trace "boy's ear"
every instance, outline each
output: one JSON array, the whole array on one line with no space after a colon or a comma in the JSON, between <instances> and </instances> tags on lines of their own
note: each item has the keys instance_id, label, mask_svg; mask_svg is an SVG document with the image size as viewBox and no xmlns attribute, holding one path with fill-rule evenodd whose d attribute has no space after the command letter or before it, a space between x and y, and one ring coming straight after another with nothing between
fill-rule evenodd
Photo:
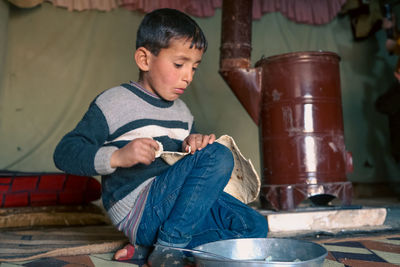
<instances>
[{"instance_id":1,"label":"boy's ear","mask_svg":"<svg viewBox=\"0 0 400 267\"><path fill-rule=\"evenodd\" d=\"M137 65L141 71L148 71L149 69L149 61L150 63L151 52L147 49L143 47L139 47L135 52L134 57Z\"/></svg>"}]
</instances>

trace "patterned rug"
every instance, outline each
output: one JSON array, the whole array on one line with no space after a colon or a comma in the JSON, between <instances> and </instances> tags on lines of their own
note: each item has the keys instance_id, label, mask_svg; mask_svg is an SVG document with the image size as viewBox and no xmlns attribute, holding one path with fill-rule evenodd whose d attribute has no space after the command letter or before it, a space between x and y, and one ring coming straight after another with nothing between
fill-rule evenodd
<instances>
[{"instance_id":1,"label":"patterned rug","mask_svg":"<svg viewBox=\"0 0 400 267\"><path fill-rule=\"evenodd\" d=\"M23 229L9 230L0 230L0 262L9 262L33 260L43 258L63 256L71 256L111 252L123 246L127 241L123 235L112 226L108 225L102 226L73 226L67 227Z\"/></svg>"},{"instance_id":2,"label":"patterned rug","mask_svg":"<svg viewBox=\"0 0 400 267\"><path fill-rule=\"evenodd\" d=\"M333 239L326 241L320 242L328 251L328 255L325 261L324 267L327 266L364 267L383 267L400 266L400 234L394 234L394 235L371 237L347 238L348 239L338 240Z\"/></svg>"},{"instance_id":3,"label":"patterned rug","mask_svg":"<svg viewBox=\"0 0 400 267\"><path fill-rule=\"evenodd\" d=\"M127 241L122 235L111 226L90 226L86 227L71 227L36 230L17 230L0 232L0 262L12 262L12 265L4 266L16 266L37 267L41 266L64 267L78 266L87 267L125 266L127 267L142 266L143 262L128 262L122 263L113 261L112 256L114 251L124 245ZM345 238L314 241L323 245L329 251L323 267L385 267L400 266L400 232L395 234L375 236L365 236L353 238Z\"/></svg>"}]
</instances>

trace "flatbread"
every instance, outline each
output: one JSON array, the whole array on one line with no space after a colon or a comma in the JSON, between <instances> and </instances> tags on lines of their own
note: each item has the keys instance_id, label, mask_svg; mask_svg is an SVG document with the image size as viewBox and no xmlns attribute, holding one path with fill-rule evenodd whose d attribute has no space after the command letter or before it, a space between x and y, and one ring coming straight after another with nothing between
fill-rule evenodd
<instances>
[{"instance_id":1,"label":"flatbread","mask_svg":"<svg viewBox=\"0 0 400 267\"><path fill-rule=\"evenodd\" d=\"M261 185L261 181L250 159L246 159L241 153L233 138L227 135L223 135L215 141L227 147L231 150L234 158L234 168L230 179L227 185L223 190L241 201L246 204L247 204L256 200L259 194ZM161 151L161 158L165 161L170 165L172 165L179 160L190 153L177 152Z\"/></svg>"}]
</instances>

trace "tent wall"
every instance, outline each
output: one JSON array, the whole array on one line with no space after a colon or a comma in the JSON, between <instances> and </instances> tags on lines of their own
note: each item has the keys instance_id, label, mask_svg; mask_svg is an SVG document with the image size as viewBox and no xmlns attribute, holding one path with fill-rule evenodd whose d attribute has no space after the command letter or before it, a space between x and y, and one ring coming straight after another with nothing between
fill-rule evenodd
<instances>
[{"instance_id":1,"label":"tent wall","mask_svg":"<svg viewBox=\"0 0 400 267\"><path fill-rule=\"evenodd\" d=\"M9 8L8 3L4 1L0 1L0 85L1 85L4 72L5 60L6 53L7 39L7 35L9 15Z\"/></svg>"},{"instance_id":2,"label":"tent wall","mask_svg":"<svg viewBox=\"0 0 400 267\"><path fill-rule=\"evenodd\" d=\"M4 1L0 1L0 58L7 51L5 60L0 60L0 68L3 78L0 89L0 169L23 171L57 171L52 160L52 154L57 143L64 134L76 125L96 95L106 89L137 78L138 72L133 60L136 30L144 14L123 9L116 9L110 12L89 11L73 12L44 3L38 8L23 10L11 7L10 12ZM387 117L375 111L374 102L377 97L387 90L392 82L396 57L388 55L384 48L385 36L382 31L364 41L354 42L348 17L337 17L331 23L319 26L297 24L287 19L279 13L270 13L253 22L253 44L252 59L253 65L260 57L298 51L324 50L338 53L341 57L341 71L345 140L347 149L353 153L355 170L348 178L356 182L398 181L400 169L391 158ZM194 19L200 24L209 40L209 48L196 74L190 89L183 97L197 120L197 128L204 133L227 134L233 136L245 156L250 157L260 174L258 129L218 73L221 19L221 11L219 8L212 18Z\"/></svg>"}]
</instances>

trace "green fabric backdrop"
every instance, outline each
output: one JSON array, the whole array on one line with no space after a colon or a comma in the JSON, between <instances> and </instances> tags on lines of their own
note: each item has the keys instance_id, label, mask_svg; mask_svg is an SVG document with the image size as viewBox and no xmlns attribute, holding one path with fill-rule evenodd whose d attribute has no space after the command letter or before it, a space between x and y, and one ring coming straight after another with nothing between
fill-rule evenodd
<instances>
[{"instance_id":1,"label":"green fabric backdrop","mask_svg":"<svg viewBox=\"0 0 400 267\"><path fill-rule=\"evenodd\" d=\"M52 160L52 154L56 144L65 133L73 128L85 112L89 104L97 94L108 88L130 80L136 80L138 72L133 60L135 33L143 14L120 9L109 12L90 11L72 12L44 3L38 8L23 10L9 7L4 1L0 1L0 56L6 53L6 59L0 62L1 77L0 98L0 169L23 171L57 171ZM354 42L348 17L338 17L328 24L320 26L300 25L288 20L279 13L269 13L253 23L253 45L252 60L253 64L261 57L296 51L323 50L335 52L341 56L341 71L345 140L347 149L353 153L355 169L348 179L356 182L399 181L400 169L390 156L387 117L374 109L374 100L386 90L393 79L392 73L397 57L387 55L384 46L385 35L382 31L364 41ZM217 10L214 17L202 19L195 18L209 38L209 48L190 88L183 97L197 119L198 129L206 133L214 132L217 136L227 133L234 138L245 156L250 158L260 174L258 129L218 73L221 19L221 10Z\"/></svg>"},{"instance_id":2,"label":"green fabric backdrop","mask_svg":"<svg viewBox=\"0 0 400 267\"><path fill-rule=\"evenodd\" d=\"M7 31L8 27L9 11L8 4L4 1L0 1L0 85L1 87L2 81L2 79L4 71L4 65L6 53L7 39ZM1 98L1 89L0 87L0 96Z\"/></svg>"}]
</instances>

